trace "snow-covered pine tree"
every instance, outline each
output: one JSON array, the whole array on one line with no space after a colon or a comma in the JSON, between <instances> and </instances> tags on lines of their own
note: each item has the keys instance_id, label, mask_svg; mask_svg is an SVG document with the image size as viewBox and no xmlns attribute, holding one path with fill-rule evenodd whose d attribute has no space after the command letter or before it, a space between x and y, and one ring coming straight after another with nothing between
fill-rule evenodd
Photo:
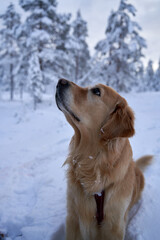
<instances>
[{"instance_id":1,"label":"snow-covered pine tree","mask_svg":"<svg viewBox=\"0 0 160 240\"><path fill-rule=\"evenodd\" d=\"M149 59L148 64L146 68L146 72L145 74L144 81L145 89L143 90L148 91L154 91L155 89L155 74L153 68L153 62L154 61L150 60Z\"/></svg>"},{"instance_id":2,"label":"snow-covered pine tree","mask_svg":"<svg viewBox=\"0 0 160 240\"><path fill-rule=\"evenodd\" d=\"M136 81L135 84L137 81L137 86L135 86L135 91L137 92L141 92L145 91L146 86L145 85L145 72L144 65L142 65L139 69L139 71L136 77Z\"/></svg>"},{"instance_id":3,"label":"snow-covered pine tree","mask_svg":"<svg viewBox=\"0 0 160 240\"><path fill-rule=\"evenodd\" d=\"M66 51L67 48L66 43L69 39L70 26L69 22L71 17L71 14L58 14L57 19L57 27L56 25L57 36L54 42L56 46L56 49L60 49L61 50Z\"/></svg>"},{"instance_id":4,"label":"snow-covered pine tree","mask_svg":"<svg viewBox=\"0 0 160 240\"><path fill-rule=\"evenodd\" d=\"M156 91L160 91L160 61L159 59L158 67L155 73L155 89Z\"/></svg>"},{"instance_id":5,"label":"snow-covered pine tree","mask_svg":"<svg viewBox=\"0 0 160 240\"><path fill-rule=\"evenodd\" d=\"M26 20L24 24L24 28L26 32L27 42L26 41L26 46L28 50L28 54L31 55L34 51L38 51L37 56L39 60L40 69L42 76L44 84L46 84L51 81L50 76L49 74L48 76L48 69L46 72L47 63L51 57L51 53L53 48L54 48L54 42L56 38L57 34L56 30L57 18L57 14L56 10L57 4L56 0L19 0L20 4L22 8L30 13ZM53 71L52 74L53 76Z\"/></svg>"},{"instance_id":6,"label":"snow-covered pine tree","mask_svg":"<svg viewBox=\"0 0 160 240\"><path fill-rule=\"evenodd\" d=\"M27 35L26 28L25 24L21 24L18 29L17 32L18 45L20 50L20 54L19 61L17 67L17 77L18 87L20 95L20 99L23 99L23 94L24 90L27 90L28 74L29 64L29 60L31 53L30 54L30 49L27 48Z\"/></svg>"},{"instance_id":7,"label":"snow-covered pine tree","mask_svg":"<svg viewBox=\"0 0 160 240\"><path fill-rule=\"evenodd\" d=\"M69 40L69 36L70 26L69 22L71 15L69 14L57 14L57 4L56 0L20 0L20 4L24 9L30 13L26 20L25 25L27 36L27 41L26 46L28 49L28 54L33 52L38 48L38 56L40 64L40 68L42 72L42 75L45 86L51 83L53 88L58 77L70 77L72 68L71 63L68 52L69 50L67 47ZM51 89L50 84L48 89Z\"/></svg>"},{"instance_id":8,"label":"snow-covered pine tree","mask_svg":"<svg viewBox=\"0 0 160 240\"><path fill-rule=\"evenodd\" d=\"M73 21L72 26L73 31L72 34L70 44L70 51L72 54L71 53L73 61L74 59L73 65L74 63L72 75L72 80L76 82L81 78L82 78L89 68L88 64L90 57L88 46L86 39L88 35L87 24L87 22L83 20L83 19L79 10L77 13L76 19Z\"/></svg>"},{"instance_id":9,"label":"snow-covered pine tree","mask_svg":"<svg viewBox=\"0 0 160 240\"><path fill-rule=\"evenodd\" d=\"M2 92L2 88L3 84L2 80L4 75L4 70L2 65L0 65L0 99L1 101Z\"/></svg>"},{"instance_id":10,"label":"snow-covered pine tree","mask_svg":"<svg viewBox=\"0 0 160 240\"><path fill-rule=\"evenodd\" d=\"M29 62L29 66L30 64L28 75L29 89L33 98L34 111L37 107L37 104L41 102L42 100L42 92L44 91L44 87L42 73L40 66L39 58L38 56L38 52L34 51L31 56Z\"/></svg>"},{"instance_id":11,"label":"snow-covered pine tree","mask_svg":"<svg viewBox=\"0 0 160 240\"><path fill-rule=\"evenodd\" d=\"M97 43L96 48L99 58L102 62L101 75L104 76L104 82L113 87L119 91L130 91L133 85L137 83L136 78L143 64L141 60L143 56L142 50L146 47L145 40L139 35L140 27L136 22L131 19L131 16L135 16L136 12L135 7L127 2L127 0L121 0L119 7L117 11L112 12L108 20L108 25L105 32L106 38Z\"/></svg>"},{"instance_id":12,"label":"snow-covered pine tree","mask_svg":"<svg viewBox=\"0 0 160 240\"><path fill-rule=\"evenodd\" d=\"M70 38L70 34L69 36L70 30L70 23L69 23L71 16L71 14L57 14L57 21L55 31L56 36L54 38L52 51L48 52L48 56L46 64L46 68L48 72L51 72L52 80L54 77L56 78L55 83L57 83L57 78L67 78L71 79L71 74L73 63L72 65L72 60L69 54L70 48L69 49Z\"/></svg>"},{"instance_id":13,"label":"snow-covered pine tree","mask_svg":"<svg viewBox=\"0 0 160 240\"><path fill-rule=\"evenodd\" d=\"M20 15L16 12L13 4L11 3L8 7L5 13L0 16L0 17L3 21L3 26L1 31L0 32L1 37L0 40L0 65L3 69L2 80L4 87L10 91L10 100L13 100L14 96L15 82L16 68L19 56L19 50L17 42L17 38L16 31L20 24Z\"/></svg>"}]
</instances>

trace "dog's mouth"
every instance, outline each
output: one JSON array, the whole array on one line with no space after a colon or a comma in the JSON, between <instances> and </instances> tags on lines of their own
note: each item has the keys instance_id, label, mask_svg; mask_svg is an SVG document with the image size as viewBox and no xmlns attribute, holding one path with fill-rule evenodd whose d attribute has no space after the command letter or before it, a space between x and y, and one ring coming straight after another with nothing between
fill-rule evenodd
<instances>
[{"instance_id":1,"label":"dog's mouth","mask_svg":"<svg viewBox=\"0 0 160 240\"><path fill-rule=\"evenodd\" d=\"M70 116L71 116L78 122L80 122L80 120L78 116L73 113L71 109L69 109L69 108L65 102L64 99L63 94L60 94L59 91L56 91L56 103L59 109L60 110L65 113L67 112Z\"/></svg>"}]
</instances>

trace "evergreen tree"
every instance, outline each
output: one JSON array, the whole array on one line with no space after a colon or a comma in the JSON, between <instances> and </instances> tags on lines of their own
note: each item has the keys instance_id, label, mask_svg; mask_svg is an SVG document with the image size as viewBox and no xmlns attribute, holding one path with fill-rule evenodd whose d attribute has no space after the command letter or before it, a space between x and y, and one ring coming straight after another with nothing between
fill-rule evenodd
<instances>
[{"instance_id":1,"label":"evergreen tree","mask_svg":"<svg viewBox=\"0 0 160 240\"><path fill-rule=\"evenodd\" d=\"M26 33L26 39L27 37L26 46L28 55L37 50L37 55L39 60L40 68L45 86L49 84L55 84L58 77L70 77L71 73L71 66L68 52L69 50L67 46L69 45L69 36L70 26L69 22L71 15L69 14L58 14L56 8L57 10L57 4L56 0L20 0L20 4L24 10L30 12L30 15L27 17L24 28Z\"/></svg>"},{"instance_id":2,"label":"evergreen tree","mask_svg":"<svg viewBox=\"0 0 160 240\"><path fill-rule=\"evenodd\" d=\"M69 21L71 17L71 14L58 14L57 19L57 27L56 25L57 36L54 42L55 42L56 48L57 49L59 49L65 51L67 50L67 44L69 40L69 38L70 26Z\"/></svg>"},{"instance_id":3,"label":"evergreen tree","mask_svg":"<svg viewBox=\"0 0 160 240\"><path fill-rule=\"evenodd\" d=\"M48 58L46 62L46 66L47 72L51 72L52 79L55 78L55 83L57 83L57 78L67 78L71 79L71 74L73 63L72 65L72 60L69 53L70 53L70 25L69 23L71 16L70 14L58 14L57 17L56 33L56 37L54 40L54 46L50 52L48 50Z\"/></svg>"},{"instance_id":4,"label":"evergreen tree","mask_svg":"<svg viewBox=\"0 0 160 240\"><path fill-rule=\"evenodd\" d=\"M27 17L25 24L24 29L26 33L26 40L27 38L26 46L30 55L35 51L37 51L37 55L39 62L40 70L42 75L43 81L46 85L50 80L46 70L46 64L50 56L52 48L54 48L54 45L57 34L56 29L57 17L56 8L57 4L56 0L20 0L20 4L22 8L26 11L27 11L31 14Z\"/></svg>"},{"instance_id":5,"label":"evergreen tree","mask_svg":"<svg viewBox=\"0 0 160 240\"><path fill-rule=\"evenodd\" d=\"M135 89L137 92L142 92L146 90L145 81L145 72L144 65L142 65L139 69L139 73L137 74L135 83L137 83L137 87L136 85Z\"/></svg>"},{"instance_id":6,"label":"evergreen tree","mask_svg":"<svg viewBox=\"0 0 160 240\"><path fill-rule=\"evenodd\" d=\"M13 4L11 3L8 7L5 13L2 15L0 17L3 21L3 27L1 31L0 32L1 37L0 42L0 64L2 69L3 67L3 72L2 79L3 83L6 87L6 88L10 90L10 98L12 101L14 96L15 82L16 68L18 60L19 54L19 50L17 42L17 35L16 33L18 28L20 24L20 15L16 12Z\"/></svg>"},{"instance_id":7,"label":"evergreen tree","mask_svg":"<svg viewBox=\"0 0 160 240\"><path fill-rule=\"evenodd\" d=\"M27 36L26 32L24 28L25 25L23 24L22 23L18 29L17 34L18 44L20 51L20 55L18 64L17 69L17 77L18 87L20 95L20 99L23 99L23 94L24 90L27 88L27 84L28 76L27 78L29 65L30 49L27 48Z\"/></svg>"},{"instance_id":8,"label":"evergreen tree","mask_svg":"<svg viewBox=\"0 0 160 240\"><path fill-rule=\"evenodd\" d=\"M88 63L90 56L87 43L86 41L86 37L88 36L87 24L86 21L84 21L81 15L80 11L78 11L77 14L76 19L73 21L72 26L73 31L70 44L70 52L72 53L73 65L72 79L76 82L81 78L82 78L88 69L89 68Z\"/></svg>"},{"instance_id":9,"label":"evergreen tree","mask_svg":"<svg viewBox=\"0 0 160 240\"><path fill-rule=\"evenodd\" d=\"M155 89L155 74L153 68L153 61L151 60L149 60L148 63L146 70L145 77L145 90L150 91L154 91Z\"/></svg>"},{"instance_id":10,"label":"evergreen tree","mask_svg":"<svg viewBox=\"0 0 160 240\"><path fill-rule=\"evenodd\" d=\"M127 91L131 90L131 88L136 82L137 75L138 75L142 68L143 64L141 60L143 56L142 50L146 46L145 41L139 34L139 30L141 30L140 26L136 22L131 20L131 16L135 16L136 10L133 5L127 3L127 0L121 0L118 10L114 12L112 12L109 18L108 23L105 34L106 34L106 39L102 40L96 45L96 49L98 53L99 58L103 63L101 70L104 73L101 75L105 76L105 82L113 87L119 91Z\"/></svg>"},{"instance_id":11,"label":"evergreen tree","mask_svg":"<svg viewBox=\"0 0 160 240\"><path fill-rule=\"evenodd\" d=\"M160 91L160 59L159 62L158 67L155 74L155 89L156 91Z\"/></svg>"},{"instance_id":12,"label":"evergreen tree","mask_svg":"<svg viewBox=\"0 0 160 240\"><path fill-rule=\"evenodd\" d=\"M30 65L28 74L29 88L30 91L33 98L34 108L35 111L37 107L37 104L41 102L42 100L42 94L44 90L43 80L41 68L40 70L40 64L38 54L38 52L34 52L31 56L30 58L29 65Z\"/></svg>"}]
</instances>

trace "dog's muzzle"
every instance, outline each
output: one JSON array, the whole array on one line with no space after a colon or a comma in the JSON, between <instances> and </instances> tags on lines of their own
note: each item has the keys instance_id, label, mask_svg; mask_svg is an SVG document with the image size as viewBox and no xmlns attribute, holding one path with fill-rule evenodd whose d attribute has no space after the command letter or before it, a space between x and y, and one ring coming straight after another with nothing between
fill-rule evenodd
<instances>
[{"instance_id":1,"label":"dog's muzzle","mask_svg":"<svg viewBox=\"0 0 160 240\"><path fill-rule=\"evenodd\" d=\"M56 89L56 102L58 107L62 112L63 108L66 108L65 103L65 99L66 91L69 87L70 85L69 81L68 81L64 79L60 79L58 82Z\"/></svg>"},{"instance_id":2,"label":"dog's muzzle","mask_svg":"<svg viewBox=\"0 0 160 240\"><path fill-rule=\"evenodd\" d=\"M80 120L72 111L70 108L69 104L68 103L68 99L67 99L69 96L69 88L71 87L71 83L68 80L64 79L60 79L58 82L56 89L56 101L58 108L62 111L68 112L73 118L79 122Z\"/></svg>"}]
</instances>

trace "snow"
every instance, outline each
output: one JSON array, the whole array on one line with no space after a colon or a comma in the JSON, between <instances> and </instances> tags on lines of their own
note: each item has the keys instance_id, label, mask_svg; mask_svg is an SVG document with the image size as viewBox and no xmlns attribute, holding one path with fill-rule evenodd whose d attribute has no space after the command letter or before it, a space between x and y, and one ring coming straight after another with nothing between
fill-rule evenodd
<instances>
[{"instance_id":1,"label":"snow","mask_svg":"<svg viewBox=\"0 0 160 240\"><path fill-rule=\"evenodd\" d=\"M32 110L32 103L26 95L24 102L20 102L17 98L14 102L9 102L2 95L0 103L0 157L0 180L1 184L0 193L0 231L6 235L6 239L13 240L51 240L64 240L65 230L66 204L66 188L65 167L61 168L67 156L70 139L73 134L73 130L66 121L62 113L57 109L53 96L46 96L44 104L38 105L37 111ZM136 130L136 135L131 140L131 144L133 148L134 159L146 154L154 154L154 163L145 171L146 185L142 197L139 210L130 223L128 229L126 239L148 240L152 239L159 240L160 231L159 227L160 207L159 201L160 197L160 187L159 189L160 180L160 92L154 93L132 93L124 95L135 112L136 118L135 126Z\"/></svg>"},{"instance_id":2,"label":"snow","mask_svg":"<svg viewBox=\"0 0 160 240\"><path fill-rule=\"evenodd\" d=\"M54 230L58 227L65 217L65 195L66 183L64 175L64 171L61 167L67 154L67 147L72 133L72 129L68 127L62 114L58 111L56 107L49 107L33 112L28 105L18 102L9 103L7 102L0 102L0 109L1 120L0 135L1 162L0 169L0 182L4 183L0 190L0 197L1 201L0 208L0 230L5 229L9 236L13 239L22 233L24 239L45 239L49 239Z\"/></svg>"}]
</instances>

